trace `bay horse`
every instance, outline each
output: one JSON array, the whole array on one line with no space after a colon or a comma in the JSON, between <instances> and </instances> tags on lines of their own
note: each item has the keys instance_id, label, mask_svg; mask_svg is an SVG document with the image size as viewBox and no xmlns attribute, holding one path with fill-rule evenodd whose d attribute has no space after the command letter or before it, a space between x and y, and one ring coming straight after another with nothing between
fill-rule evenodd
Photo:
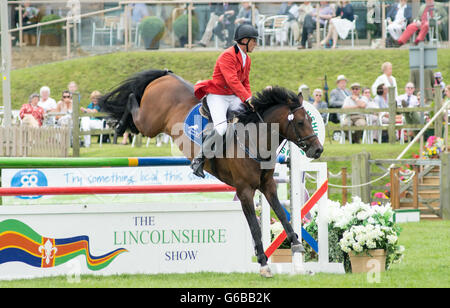
<instances>
[{"instance_id":1,"label":"bay horse","mask_svg":"<svg viewBox=\"0 0 450 308\"><path fill-rule=\"evenodd\" d=\"M199 100L195 97L193 85L168 70L148 70L136 74L123 82L110 92L101 97L99 101L101 108L119 122L116 129L120 133L129 128L134 133L140 132L143 136L154 137L162 132L170 135L183 153L191 160L196 156L192 148L198 148L182 133L174 133L174 127L182 123L192 108L198 104ZM255 254L260 265L260 274L264 277L272 277L261 239L261 230L255 213L254 200L255 191L259 190L264 195L285 229L293 253L303 253L304 249L287 218L277 195L277 187L273 176L275 167L269 169L261 167L261 162L251 157L239 158L226 156L222 158L214 158L206 161L204 169L223 182L235 188L254 241ZM278 125L279 134L276 141L279 146L284 139L291 141L302 149L308 157L317 158L322 154L323 148L313 130L310 119L302 105L303 101L302 96L281 87L268 87L256 95L252 100L253 110L248 109L237 117L244 123L256 123L263 122L270 126ZM192 145L189 150L186 144Z\"/></svg>"}]
</instances>

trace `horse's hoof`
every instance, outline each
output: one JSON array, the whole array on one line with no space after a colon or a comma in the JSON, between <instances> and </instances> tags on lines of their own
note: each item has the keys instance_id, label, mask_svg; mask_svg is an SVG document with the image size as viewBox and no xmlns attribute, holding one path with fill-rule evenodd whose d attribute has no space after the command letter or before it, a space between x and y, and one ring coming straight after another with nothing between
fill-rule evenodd
<instances>
[{"instance_id":1,"label":"horse's hoof","mask_svg":"<svg viewBox=\"0 0 450 308\"><path fill-rule=\"evenodd\" d=\"M295 245L291 245L291 250L293 254L296 253L304 253L306 252L302 244L299 244Z\"/></svg>"},{"instance_id":2,"label":"horse's hoof","mask_svg":"<svg viewBox=\"0 0 450 308\"><path fill-rule=\"evenodd\" d=\"M272 278L273 276L273 274L272 274L269 266L267 265L260 267L260 275L265 278Z\"/></svg>"}]
</instances>

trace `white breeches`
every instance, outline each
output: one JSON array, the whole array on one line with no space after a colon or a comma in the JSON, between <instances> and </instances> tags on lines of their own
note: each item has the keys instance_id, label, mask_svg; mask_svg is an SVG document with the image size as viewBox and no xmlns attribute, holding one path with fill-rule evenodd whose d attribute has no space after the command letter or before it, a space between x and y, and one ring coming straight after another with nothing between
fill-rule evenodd
<instances>
[{"instance_id":1,"label":"white breeches","mask_svg":"<svg viewBox=\"0 0 450 308\"><path fill-rule=\"evenodd\" d=\"M245 107L241 100L237 96L233 95L225 95L207 94L207 102L213 122L215 130L222 136L225 135L227 128L227 120L226 116L229 109L233 111L244 111Z\"/></svg>"}]
</instances>

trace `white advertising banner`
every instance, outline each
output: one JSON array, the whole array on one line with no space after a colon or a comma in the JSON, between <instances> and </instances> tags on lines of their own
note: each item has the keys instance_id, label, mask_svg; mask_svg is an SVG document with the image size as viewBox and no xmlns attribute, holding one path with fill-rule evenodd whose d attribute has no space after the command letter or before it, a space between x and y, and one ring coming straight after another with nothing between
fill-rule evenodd
<instances>
[{"instance_id":1,"label":"white advertising banner","mask_svg":"<svg viewBox=\"0 0 450 308\"><path fill-rule=\"evenodd\" d=\"M223 272L250 272L253 252L251 236L239 202L210 202L208 203L163 203L132 205L121 204L115 205L55 205L0 207L0 279L11 279L63 275L67 275L68 279L76 279L81 274L98 274L103 275L127 273L132 274L179 273L204 271Z\"/></svg>"},{"instance_id":2,"label":"white advertising banner","mask_svg":"<svg viewBox=\"0 0 450 308\"><path fill-rule=\"evenodd\" d=\"M2 187L72 187L105 186L163 185L202 184L215 184L221 182L213 176L207 173L205 179L194 176L189 166L153 166L148 167L84 168L59 168L37 169L2 169ZM103 196L78 196L74 199L69 196L19 196L15 197L3 197L3 205L43 204L48 203L74 203L75 199L77 203L91 203L100 201L104 202L112 200L111 196L107 197ZM121 201L145 201L128 196L114 196L114 202ZM226 200L232 200L232 194L226 193ZM157 200L164 201L172 201L173 199L162 200L160 194ZM149 196L144 200L149 200Z\"/></svg>"}]
</instances>

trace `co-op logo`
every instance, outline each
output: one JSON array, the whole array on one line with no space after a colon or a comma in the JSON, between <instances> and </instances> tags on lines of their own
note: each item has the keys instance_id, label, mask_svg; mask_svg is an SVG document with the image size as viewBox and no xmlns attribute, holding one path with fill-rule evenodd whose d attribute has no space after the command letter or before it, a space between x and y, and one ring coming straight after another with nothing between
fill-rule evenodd
<instances>
[{"instance_id":1,"label":"co-op logo","mask_svg":"<svg viewBox=\"0 0 450 308\"><path fill-rule=\"evenodd\" d=\"M14 175L11 181L11 187L33 187L48 186L48 182L46 177L44 173L39 170L21 170ZM17 198L24 199L37 199L43 196L17 196Z\"/></svg>"}]
</instances>

